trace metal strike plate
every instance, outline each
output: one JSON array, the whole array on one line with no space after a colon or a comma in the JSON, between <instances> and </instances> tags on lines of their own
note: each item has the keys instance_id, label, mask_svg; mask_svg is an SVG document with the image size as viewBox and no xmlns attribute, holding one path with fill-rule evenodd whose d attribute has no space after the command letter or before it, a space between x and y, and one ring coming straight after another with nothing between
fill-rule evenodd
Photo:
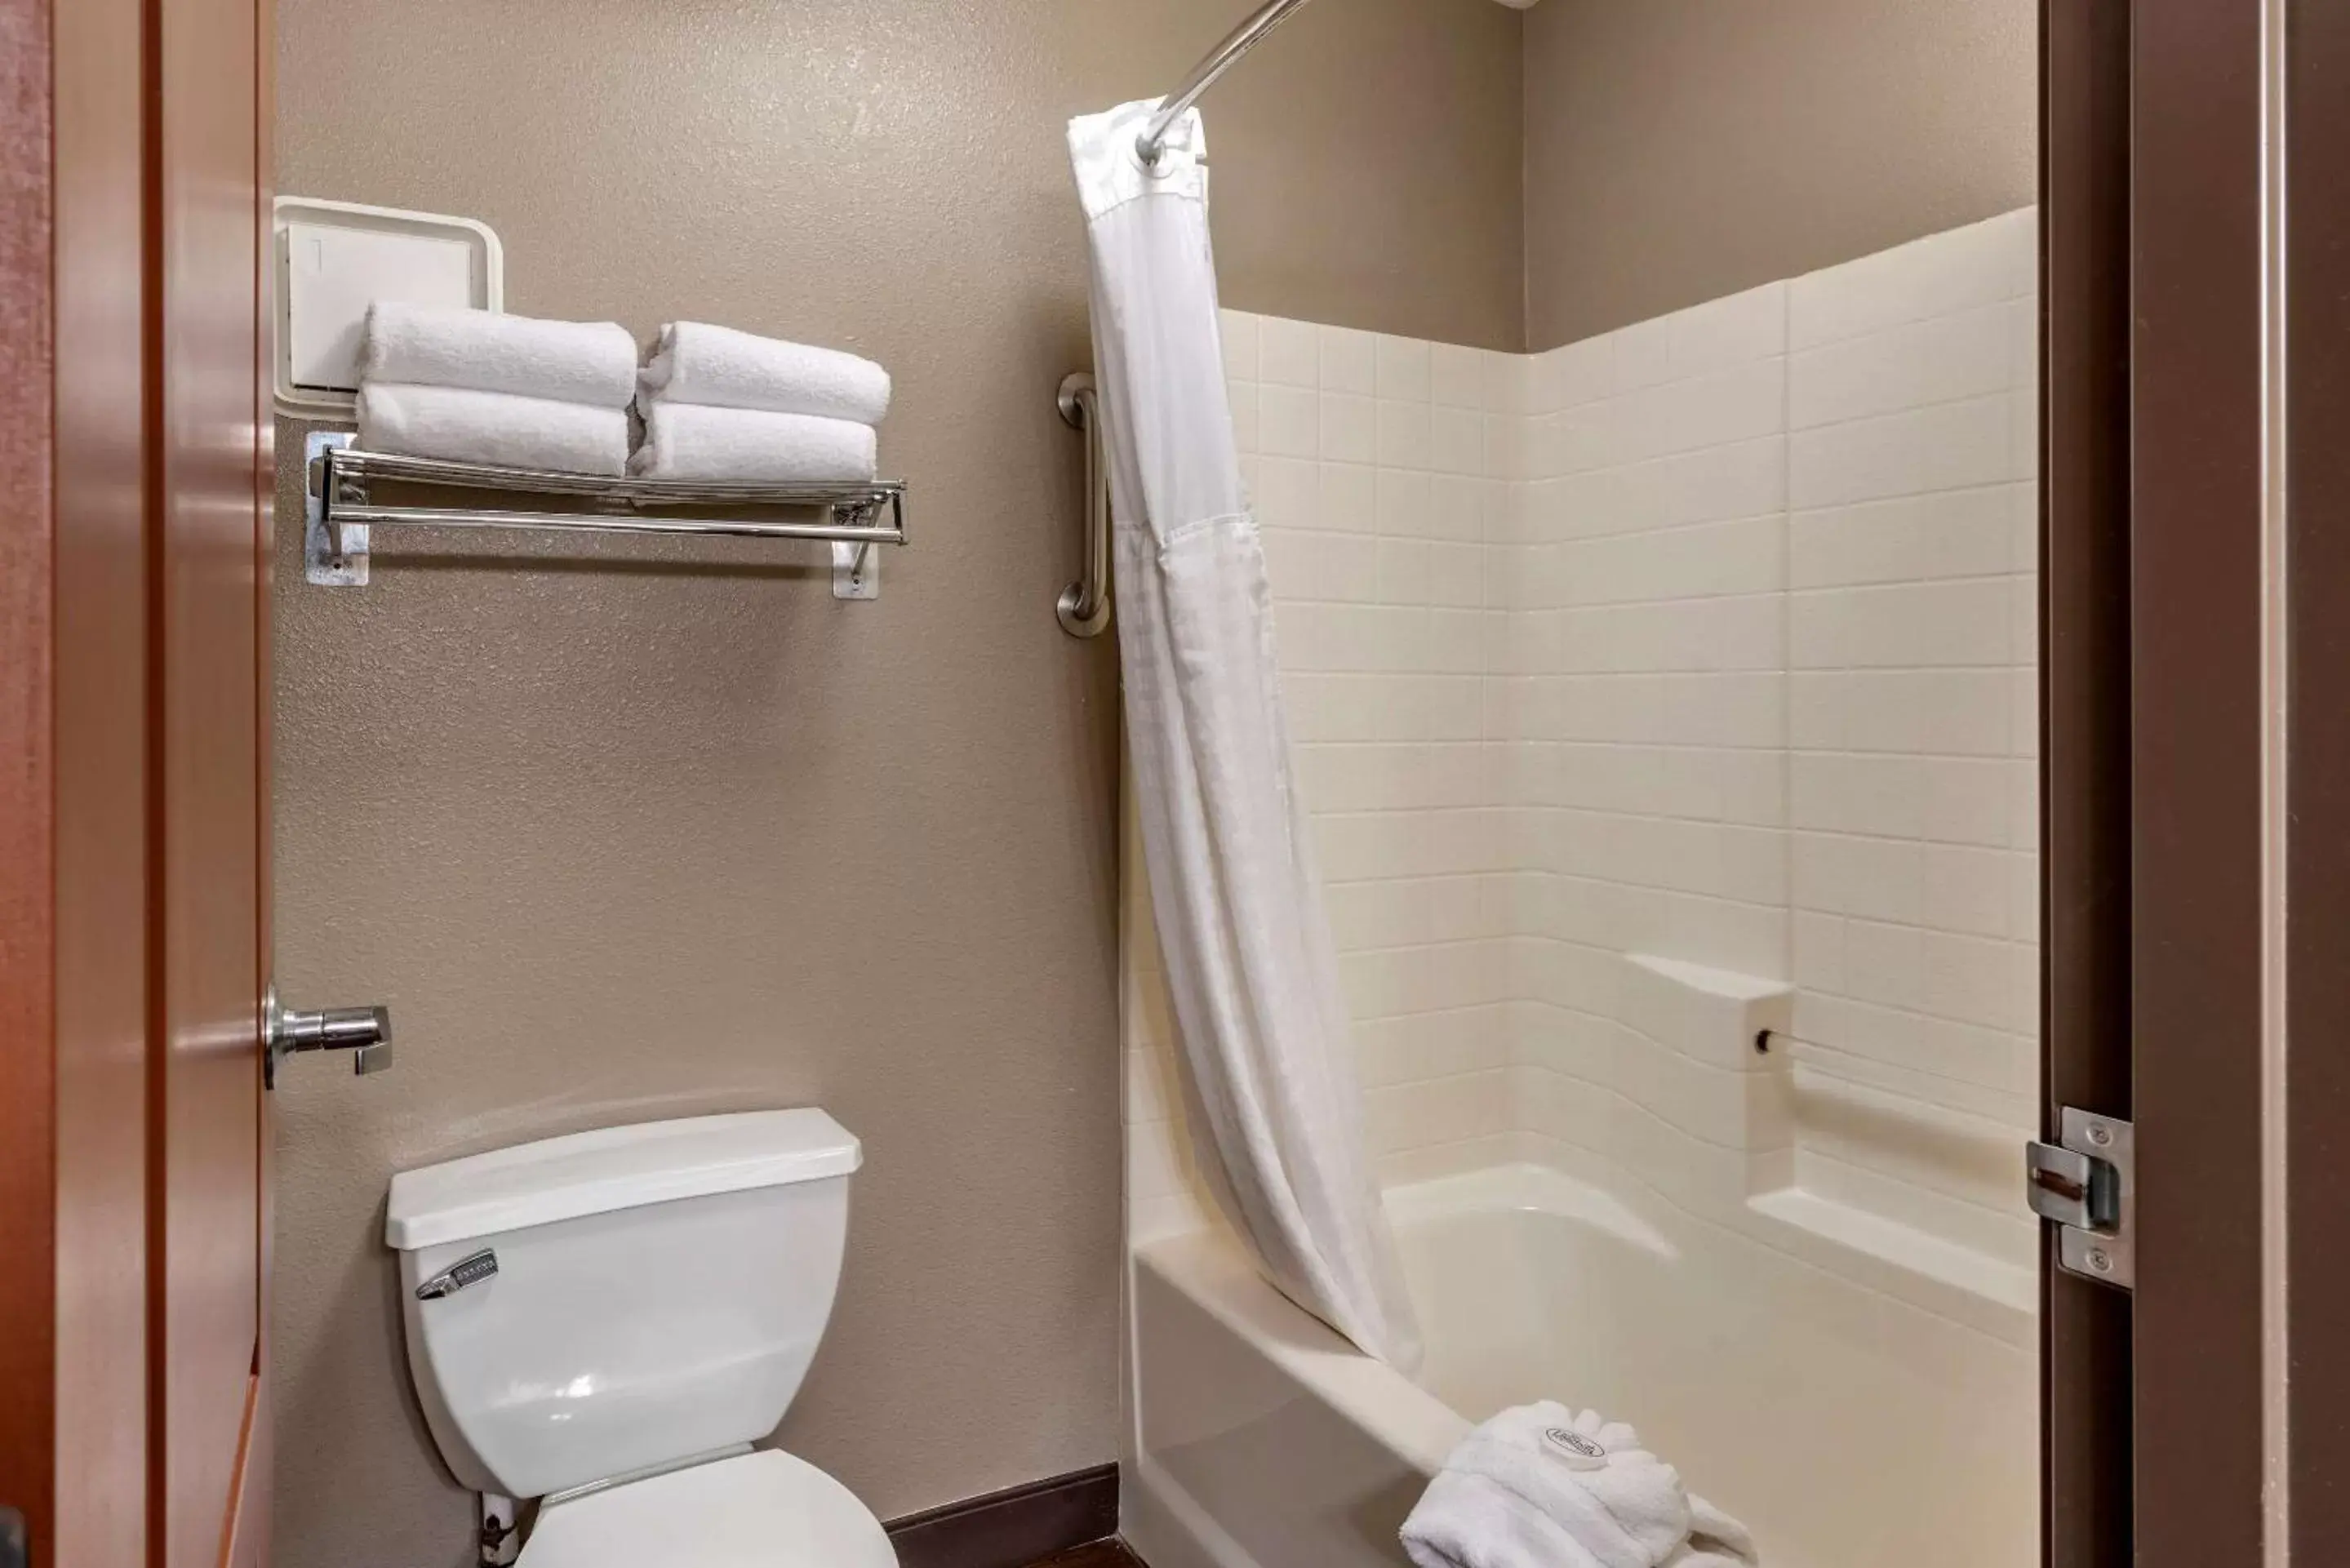
<instances>
[{"instance_id":1,"label":"metal strike plate","mask_svg":"<svg viewBox=\"0 0 2350 1568\"><path fill-rule=\"evenodd\" d=\"M2135 1172L2133 1124L2066 1107L2061 1111L2058 1143L2033 1141L2025 1146L2027 1196L2034 1213L2058 1226L2058 1262L2066 1272L2123 1290L2135 1287L2134 1220Z\"/></svg>"}]
</instances>

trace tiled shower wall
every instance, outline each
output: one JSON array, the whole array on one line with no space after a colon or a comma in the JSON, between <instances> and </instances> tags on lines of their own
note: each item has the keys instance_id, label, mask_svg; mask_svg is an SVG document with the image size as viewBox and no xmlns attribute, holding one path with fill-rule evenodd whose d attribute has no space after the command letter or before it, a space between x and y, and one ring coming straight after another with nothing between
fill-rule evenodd
<instances>
[{"instance_id":1,"label":"tiled shower wall","mask_svg":"<svg viewBox=\"0 0 2350 1568\"><path fill-rule=\"evenodd\" d=\"M2012 1193L2012 1142L2029 1125L2036 966L2033 822L2033 223L2028 211L1535 356L1505 356L1228 313L1224 327L1237 432L1265 539L1291 718L1353 1013L1373 1145L1390 1179L1562 1147L1605 1158L1683 1202L1692 1171L1717 1172L1726 1204L1755 1187L1748 1075L1679 1054L1639 1025L1625 955L1643 954L1794 986L1794 1034L1780 1064L1794 1147L1766 1174L1976 1251L2010 1257L2030 1241ZM1182 1222L1185 1182L1148 919L1130 919L1131 1185L1140 1230Z\"/></svg>"},{"instance_id":2,"label":"tiled shower wall","mask_svg":"<svg viewBox=\"0 0 2350 1568\"><path fill-rule=\"evenodd\" d=\"M1794 281L1789 291L1790 814L1796 1023L1805 1065L1827 1090L1797 1156L1801 1187L1887 1212L1978 1249L2029 1262L2037 1236L2016 1195L2012 1147L2038 1122L2037 267L2035 214L2028 209Z\"/></svg>"},{"instance_id":3,"label":"tiled shower wall","mask_svg":"<svg viewBox=\"0 0 2350 1568\"><path fill-rule=\"evenodd\" d=\"M1313 820L1376 1150L1394 1158L1432 1148L1450 1163L1504 1154L1499 1140L1512 1127L1508 1013L1510 913L1503 751L1492 674L1506 649L1505 580L1497 572L1514 495L1519 357L1228 311L1223 332L1238 445L1264 543L1298 774ZM1185 1222L1187 1159L1172 1113L1178 1089L1159 1042L1172 1040L1139 877L1128 888L1129 1196L1140 1231Z\"/></svg>"},{"instance_id":4,"label":"tiled shower wall","mask_svg":"<svg viewBox=\"0 0 2350 1568\"><path fill-rule=\"evenodd\" d=\"M1535 1158L1569 1167L1600 1161L1694 1209L1728 1210L1746 1196L1748 1088L1739 1055L1679 1049L1638 1023L1626 954L1645 954L1773 981L1785 976L1789 925L1785 809L1785 286L1774 285L1534 357L1525 381L1521 521L1512 545L1511 659L1499 683L1513 744L1514 1119Z\"/></svg>"},{"instance_id":5,"label":"tiled shower wall","mask_svg":"<svg viewBox=\"0 0 2350 1568\"><path fill-rule=\"evenodd\" d=\"M1302 789L1317 827L1327 906L1355 1024L1372 1147L1386 1153L1490 1135L1508 1127L1506 838L1503 830L1505 759L1489 711L1492 667L1507 631L1492 542L1506 527L1513 357L1233 314L1224 333L1241 452L1263 533Z\"/></svg>"}]
</instances>

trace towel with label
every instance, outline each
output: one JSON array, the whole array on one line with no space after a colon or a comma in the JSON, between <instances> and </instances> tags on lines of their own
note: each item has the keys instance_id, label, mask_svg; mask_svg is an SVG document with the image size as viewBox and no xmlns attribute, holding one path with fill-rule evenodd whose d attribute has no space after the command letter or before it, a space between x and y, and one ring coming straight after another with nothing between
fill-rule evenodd
<instances>
[{"instance_id":1,"label":"towel with label","mask_svg":"<svg viewBox=\"0 0 2350 1568\"><path fill-rule=\"evenodd\" d=\"M1644 1449L1633 1428L1550 1401L1508 1409L1471 1431L1451 1453L1401 1529L1401 1543L1417 1568L1754 1568L1759 1561L1743 1527L1685 1490L1678 1472Z\"/></svg>"}]
</instances>

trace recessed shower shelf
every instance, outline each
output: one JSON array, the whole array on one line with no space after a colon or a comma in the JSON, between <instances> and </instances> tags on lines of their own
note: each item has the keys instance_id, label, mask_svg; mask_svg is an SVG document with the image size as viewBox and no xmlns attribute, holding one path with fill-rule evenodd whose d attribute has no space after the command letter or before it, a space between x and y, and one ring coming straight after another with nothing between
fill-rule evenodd
<instances>
[{"instance_id":1,"label":"recessed shower shelf","mask_svg":"<svg viewBox=\"0 0 2350 1568\"><path fill-rule=\"evenodd\" d=\"M735 536L833 543L836 596L867 599L878 592L872 545L907 544L903 482L751 484L622 478L472 464L361 451L348 432L316 431L306 441L305 577L314 585L345 587L367 584L375 527L402 527ZM556 498L573 506L548 510L447 504L468 492L533 500ZM377 493L384 484L421 492L442 504L388 504ZM822 520L793 520L788 514L821 511Z\"/></svg>"}]
</instances>

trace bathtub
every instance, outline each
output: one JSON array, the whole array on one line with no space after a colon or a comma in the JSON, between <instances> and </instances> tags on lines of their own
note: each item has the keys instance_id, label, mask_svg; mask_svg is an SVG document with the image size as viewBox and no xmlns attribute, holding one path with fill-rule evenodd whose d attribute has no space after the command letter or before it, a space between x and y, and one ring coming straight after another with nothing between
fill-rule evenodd
<instances>
[{"instance_id":1,"label":"bathtub","mask_svg":"<svg viewBox=\"0 0 2350 1568\"><path fill-rule=\"evenodd\" d=\"M1147 1244L1133 1256L1126 1534L1152 1568L1343 1568L1404 1563L1395 1532L1443 1456L1472 1423L1512 1403L1548 1396L1625 1419L1700 1492L1750 1524L1767 1568L2022 1568L2039 1562L2037 1362L2027 1334L1991 1334L1658 1200L1639 1205L1546 1167L1513 1165L1391 1189L1388 1199L1428 1347L1417 1379L1370 1360L1264 1285L1222 1231L1196 1231Z\"/></svg>"}]
</instances>

